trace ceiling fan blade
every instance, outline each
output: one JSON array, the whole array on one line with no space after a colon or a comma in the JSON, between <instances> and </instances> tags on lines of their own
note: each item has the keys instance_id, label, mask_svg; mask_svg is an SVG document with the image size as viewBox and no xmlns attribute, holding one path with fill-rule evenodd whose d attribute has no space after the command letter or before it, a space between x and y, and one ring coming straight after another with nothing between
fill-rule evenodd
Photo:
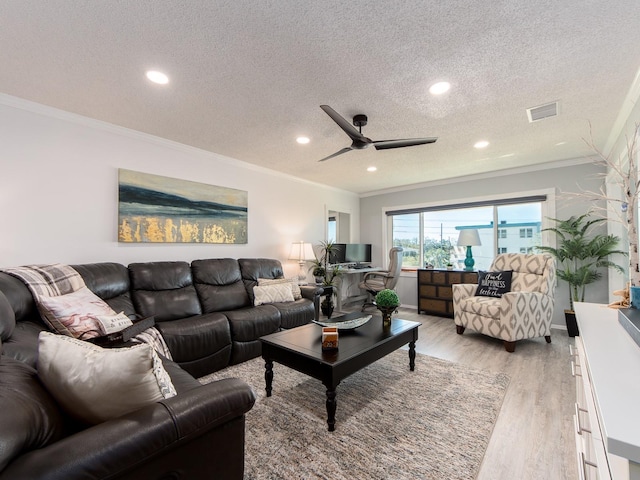
<instances>
[{"instance_id":1,"label":"ceiling fan blade","mask_svg":"<svg viewBox=\"0 0 640 480\"><path fill-rule=\"evenodd\" d=\"M402 139L392 140L374 141L373 144L377 151L378 150L397 148L413 146L435 143L437 141L437 137L430 137L426 138Z\"/></svg>"},{"instance_id":2,"label":"ceiling fan blade","mask_svg":"<svg viewBox=\"0 0 640 480\"><path fill-rule=\"evenodd\" d=\"M332 158L337 156L348 152L352 150L352 148L350 147L345 147L337 152L321 159L320 158L319 162L325 161Z\"/></svg>"},{"instance_id":3,"label":"ceiling fan blade","mask_svg":"<svg viewBox=\"0 0 640 480\"><path fill-rule=\"evenodd\" d=\"M369 143L365 137L348 121L344 118L328 105L321 105L320 108L324 110L353 141L358 141L362 142Z\"/></svg>"}]
</instances>

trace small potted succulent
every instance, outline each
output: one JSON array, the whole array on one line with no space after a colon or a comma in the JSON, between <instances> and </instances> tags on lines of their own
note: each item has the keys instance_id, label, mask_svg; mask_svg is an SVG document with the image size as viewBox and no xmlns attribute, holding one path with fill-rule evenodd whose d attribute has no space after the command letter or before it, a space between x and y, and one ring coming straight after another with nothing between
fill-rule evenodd
<instances>
[{"instance_id":1,"label":"small potted succulent","mask_svg":"<svg viewBox=\"0 0 640 480\"><path fill-rule=\"evenodd\" d=\"M383 322L383 327L389 327L391 324L391 315L400 305L400 301L396 291L389 289L385 289L378 292L375 297L376 307L382 312Z\"/></svg>"}]
</instances>

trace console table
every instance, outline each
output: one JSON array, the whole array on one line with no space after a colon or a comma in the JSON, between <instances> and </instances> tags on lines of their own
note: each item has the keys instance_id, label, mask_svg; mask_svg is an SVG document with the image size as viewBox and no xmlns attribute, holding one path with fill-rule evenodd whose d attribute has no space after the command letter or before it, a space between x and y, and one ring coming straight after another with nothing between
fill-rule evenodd
<instances>
[{"instance_id":1,"label":"console table","mask_svg":"<svg viewBox=\"0 0 640 480\"><path fill-rule=\"evenodd\" d=\"M580 335L575 337L576 346L572 353L572 372L576 380L576 401L574 419L579 474L581 479L620 480L640 480L640 348L618 322L618 311L600 304L576 303L575 309Z\"/></svg>"},{"instance_id":2,"label":"console table","mask_svg":"<svg viewBox=\"0 0 640 480\"><path fill-rule=\"evenodd\" d=\"M478 273L474 271L470 271L439 269L418 269L417 274L418 304L418 313L422 312L438 316L453 318L454 314L452 298L452 284L467 283L478 284Z\"/></svg>"}]
</instances>

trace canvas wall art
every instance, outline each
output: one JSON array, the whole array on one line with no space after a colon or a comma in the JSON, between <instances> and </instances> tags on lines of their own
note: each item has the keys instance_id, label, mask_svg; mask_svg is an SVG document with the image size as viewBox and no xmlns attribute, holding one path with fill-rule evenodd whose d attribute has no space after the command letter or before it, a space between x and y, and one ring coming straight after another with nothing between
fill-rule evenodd
<instances>
[{"instance_id":1,"label":"canvas wall art","mask_svg":"<svg viewBox=\"0 0 640 480\"><path fill-rule=\"evenodd\" d=\"M135 243L190 243L247 244L248 196L246 191L127 170L119 169L119 215L118 242Z\"/></svg>"}]
</instances>

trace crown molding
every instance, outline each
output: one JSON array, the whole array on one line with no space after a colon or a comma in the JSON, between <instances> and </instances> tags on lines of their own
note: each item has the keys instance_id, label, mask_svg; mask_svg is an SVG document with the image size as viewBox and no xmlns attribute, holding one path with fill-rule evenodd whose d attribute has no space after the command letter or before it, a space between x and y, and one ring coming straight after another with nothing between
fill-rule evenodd
<instances>
[{"instance_id":1,"label":"crown molding","mask_svg":"<svg viewBox=\"0 0 640 480\"><path fill-rule=\"evenodd\" d=\"M134 139L193 155L209 157L224 164L257 172L333 191L358 197L356 193L305 179L226 156L220 154L153 135L70 112L46 105L5 94L0 92L0 105L14 108L99 130Z\"/></svg>"},{"instance_id":2,"label":"crown molding","mask_svg":"<svg viewBox=\"0 0 640 480\"><path fill-rule=\"evenodd\" d=\"M391 193L395 193L430 187L455 184L465 182L512 175L552 169L561 168L585 164L593 162L594 157L580 157L576 158L554 161L519 167L515 167L487 172L425 182L369 192L361 193L359 198L363 198Z\"/></svg>"}]
</instances>

